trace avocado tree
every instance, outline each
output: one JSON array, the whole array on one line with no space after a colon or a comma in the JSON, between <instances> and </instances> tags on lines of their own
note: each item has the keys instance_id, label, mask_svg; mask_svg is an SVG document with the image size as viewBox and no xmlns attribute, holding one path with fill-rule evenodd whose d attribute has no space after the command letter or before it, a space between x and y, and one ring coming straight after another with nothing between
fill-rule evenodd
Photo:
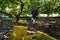
<instances>
[{"instance_id":1,"label":"avocado tree","mask_svg":"<svg viewBox=\"0 0 60 40\"><path fill-rule=\"evenodd\" d=\"M8 15L9 17L13 17L11 16L16 17L17 20L19 20L19 18L21 15L22 14L23 15L30 14L33 7L37 8L38 9L38 13L41 14L41 13L44 14L49 14L47 15L54 13L60 13L59 9L60 11L60 1L58 0L0 0L0 12L2 12L4 14Z\"/></svg>"},{"instance_id":2,"label":"avocado tree","mask_svg":"<svg viewBox=\"0 0 60 40\"><path fill-rule=\"evenodd\" d=\"M15 16L18 21L20 16L20 15L22 12L25 4L23 3L26 1L18 0L0 0L0 12L9 16L9 17L14 16Z\"/></svg>"}]
</instances>

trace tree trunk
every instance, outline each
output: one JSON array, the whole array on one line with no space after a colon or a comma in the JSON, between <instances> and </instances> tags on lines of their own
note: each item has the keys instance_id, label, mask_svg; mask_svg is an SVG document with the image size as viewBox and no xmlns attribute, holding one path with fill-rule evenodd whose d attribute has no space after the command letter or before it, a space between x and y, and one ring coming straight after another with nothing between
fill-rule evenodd
<instances>
[{"instance_id":1,"label":"tree trunk","mask_svg":"<svg viewBox=\"0 0 60 40\"><path fill-rule=\"evenodd\" d=\"M18 11L18 15L16 15L17 20L16 18L16 20L17 24L20 17L20 15L23 11L24 4L23 1L20 1L21 5L20 8L22 8Z\"/></svg>"}]
</instances>

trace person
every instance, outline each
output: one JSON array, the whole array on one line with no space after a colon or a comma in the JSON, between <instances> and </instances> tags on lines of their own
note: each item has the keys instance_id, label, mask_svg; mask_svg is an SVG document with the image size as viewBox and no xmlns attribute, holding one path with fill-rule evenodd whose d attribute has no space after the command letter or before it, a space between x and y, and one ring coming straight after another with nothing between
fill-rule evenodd
<instances>
[{"instance_id":1,"label":"person","mask_svg":"<svg viewBox=\"0 0 60 40\"><path fill-rule=\"evenodd\" d=\"M37 18L37 14L38 10L35 8L33 8L31 14L32 14L32 18L31 19L32 23L35 23Z\"/></svg>"}]
</instances>

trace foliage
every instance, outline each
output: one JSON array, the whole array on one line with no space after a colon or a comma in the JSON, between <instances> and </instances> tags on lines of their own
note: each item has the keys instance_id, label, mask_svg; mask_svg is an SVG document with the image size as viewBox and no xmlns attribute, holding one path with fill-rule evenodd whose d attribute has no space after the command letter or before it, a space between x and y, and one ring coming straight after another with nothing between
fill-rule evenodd
<instances>
[{"instance_id":1,"label":"foliage","mask_svg":"<svg viewBox=\"0 0 60 40\"><path fill-rule=\"evenodd\" d=\"M20 5L21 7L21 1L25 4L24 5L23 11L21 15L26 16L26 14L30 14L33 7L36 7L38 10L40 15L40 13L46 14L59 13L60 13L59 9L60 11L60 1L59 0L0 0L0 11L7 12L5 13L10 14L7 16L11 15L10 16L12 15L15 16L20 12L18 11L22 11L19 9L21 9Z\"/></svg>"}]
</instances>

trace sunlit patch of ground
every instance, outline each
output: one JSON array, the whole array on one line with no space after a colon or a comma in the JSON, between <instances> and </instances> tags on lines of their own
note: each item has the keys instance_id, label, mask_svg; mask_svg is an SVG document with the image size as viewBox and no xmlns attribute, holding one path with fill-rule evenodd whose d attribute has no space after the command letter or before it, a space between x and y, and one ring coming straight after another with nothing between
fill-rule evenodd
<instances>
[{"instance_id":1,"label":"sunlit patch of ground","mask_svg":"<svg viewBox=\"0 0 60 40\"><path fill-rule=\"evenodd\" d=\"M18 23L28 24L28 22L29 21L20 19L19 18Z\"/></svg>"},{"instance_id":2,"label":"sunlit patch of ground","mask_svg":"<svg viewBox=\"0 0 60 40\"><path fill-rule=\"evenodd\" d=\"M20 39L27 40L56 40L56 39L42 32L38 31L37 32L38 34L33 33L34 31L32 33L34 34L32 35L27 36L27 30L28 32L27 27L23 26L14 26L13 29L13 31L10 36L10 40L22 40Z\"/></svg>"},{"instance_id":3,"label":"sunlit patch of ground","mask_svg":"<svg viewBox=\"0 0 60 40\"><path fill-rule=\"evenodd\" d=\"M1 23L3 21L1 20L0 20Z\"/></svg>"}]
</instances>

